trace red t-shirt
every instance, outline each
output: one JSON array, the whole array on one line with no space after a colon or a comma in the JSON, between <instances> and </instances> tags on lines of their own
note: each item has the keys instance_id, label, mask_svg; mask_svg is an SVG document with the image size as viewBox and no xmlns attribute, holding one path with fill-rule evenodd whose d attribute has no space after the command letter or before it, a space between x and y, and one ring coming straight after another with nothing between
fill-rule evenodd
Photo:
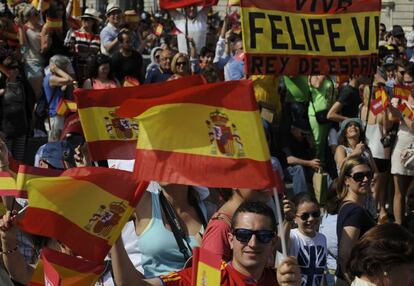
<instances>
[{"instance_id":1,"label":"red t-shirt","mask_svg":"<svg viewBox=\"0 0 414 286\"><path fill-rule=\"evenodd\" d=\"M228 240L228 234L231 230L231 217L223 213L215 213L212 218L208 224L202 240L201 248L206 249L211 252L215 254L220 255L224 261L230 261L232 257L232 252Z\"/></svg>"},{"instance_id":2,"label":"red t-shirt","mask_svg":"<svg viewBox=\"0 0 414 286\"><path fill-rule=\"evenodd\" d=\"M269 286L267 285L277 286L278 285L275 271L271 269L265 268L261 279L257 282L251 278L244 275L239 272L233 268L231 264L227 264L223 262L221 269L221 286ZM192 281L192 268L188 268L178 272L173 272L167 275L159 277L160 278L164 286L191 286Z\"/></svg>"}]
</instances>

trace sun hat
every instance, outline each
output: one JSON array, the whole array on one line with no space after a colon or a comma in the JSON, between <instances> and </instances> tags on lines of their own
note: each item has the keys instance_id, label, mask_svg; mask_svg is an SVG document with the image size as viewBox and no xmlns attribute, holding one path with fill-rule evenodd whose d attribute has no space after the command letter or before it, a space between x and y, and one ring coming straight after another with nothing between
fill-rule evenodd
<instances>
[{"instance_id":1,"label":"sun hat","mask_svg":"<svg viewBox=\"0 0 414 286\"><path fill-rule=\"evenodd\" d=\"M349 118L341 122L340 127L340 129L338 133L338 138L342 137L343 136L346 129L350 123L355 123L359 125L361 133L362 131L363 125L361 120L358 118Z\"/></svg>"},{"instance_id":2,"label":"sun hat","mask_svg":"<svg viewBox=\"0 0 414 286\"><path fill-rule=\"evenodd\" d=\"M109 3L107 6L106 10L106 14L107 16L111 13L115 11L119 11L122 12L121 8L115 3Z\"/></svg>"},{"instance_id":3,"label":"sun hat","mask_svg":"<svg viewBox=\"0 0 414 286\"><path fill-rule=\"evenodd\" d=\"M83 18L88 18L96 20L98 22L102 21L101 20L99 16L99 12L92 8L88 8L86 9L85 9L84 13L81 17L80 15L81 20Z\"/></svg>"}]
</instances>

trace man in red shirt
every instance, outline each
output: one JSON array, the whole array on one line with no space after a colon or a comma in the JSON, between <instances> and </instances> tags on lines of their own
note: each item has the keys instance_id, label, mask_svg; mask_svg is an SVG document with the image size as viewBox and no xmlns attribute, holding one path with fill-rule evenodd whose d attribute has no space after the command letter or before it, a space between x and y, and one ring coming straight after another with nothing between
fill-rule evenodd
<instances>
[{"instance_id":1,"label":"man in red shirt","mask_svg":"<svg viewBox=\"0 0 414 286\"><path fill-rule=\"evenodd\" d=\"M276 221L272 210L265 204L258 202L245 202L238 208L233 216L232 224L234 228L232 233L228 234L229 243L233 251L233 257L231 262L222 264L221 271L221 286L262 286L273 285L292 286L300 285L301 276L297 264L296 258L290 257L285 258L277 270L277 276L273 269L265 268L270 254L274 252L277 239L276 232ZM112 263L114 275L117 285L139 286L143 285L148 286L191 286L192 280L192 269L188 268L181 271L171 273L167 275L151 279L143 279L143 276L137 271L130 271L128 257L125 251L121 240L119 239L114 247L112 251Z\"/></svg>"}]
</instances>

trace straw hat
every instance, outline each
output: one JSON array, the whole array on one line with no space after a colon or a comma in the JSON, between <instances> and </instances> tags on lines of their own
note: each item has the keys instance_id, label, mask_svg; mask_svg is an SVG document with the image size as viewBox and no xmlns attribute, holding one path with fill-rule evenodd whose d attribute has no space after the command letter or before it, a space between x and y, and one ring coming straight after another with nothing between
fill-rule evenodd
<instances>
[{"instance_id":1,"label":"straw hat","mask_svg":"<svg viewBox=\"0 0 414 286\"><path fill-rule=\"evenodd\" d=\"M101 20L99 16L99 12L92 8L87 8L82 16L80 16L81 19L88 18L93 19L98 22L102 21Z\"/></svg>"}]
</instances>

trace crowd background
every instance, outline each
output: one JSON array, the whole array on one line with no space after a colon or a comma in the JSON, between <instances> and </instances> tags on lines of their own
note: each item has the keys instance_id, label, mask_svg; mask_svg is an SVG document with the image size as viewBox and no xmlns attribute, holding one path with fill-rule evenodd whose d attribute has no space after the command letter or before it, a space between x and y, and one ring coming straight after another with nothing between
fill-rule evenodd
<instances>
[{"instance_id":1,"label":"crowd background","mask_svg":"<svg viewBox=\"0 0 414 286\"><path fill-rule=\"evenodd\" d=\"M291 255L296 256L302 273L302 285L319 285L322 278L330 285L348 285L356 276L377 284L378 274L362 267L350 251L355 244L362 249L369 237L358 243L363 235L377 224L397 223L414 234L414 176L413 159L414 129L413 118L402 114L397 105L403 103L414 110L414 30L406 35L400 26L387 27L380 23L379 62L377 74L371 78L360 76L313 75L292 77L263 75L247 76L244 70L244 54L239 14L235 10L222 18L209 7L191 6L181 9L151 13L147 11L121 10L116 4L108 3L104 16L92 8L85 9L79 17L72 17L73 1L50 0L36 7L24 2L14 6L2 5L0 12L0 115L2 136L10 153L14 158L39 167L58 169L94 164L131 170L133 163L119 160L104 162L90 162L77 112L59 113L60 99L72 100L74 88L103 89L160 82L197 74L203 75L208 82L247 79L252 79L271 153L273 168L286 187L284 202L286 235ZM232 217L239 206L248 201L270 201L267 190L218 189L160 184L153 182L137 207L134 221L128 222L122 234L123 246L131 261L123 270L150 278L181 269L194 247L200 245L220 255L228 262L233 256L227 236L232 230ZM30 280L31 267L40 255L32 237L19 231L10 235L9 229L1 229L3 248L17 240L22 259L13 259L3 254L4 265L16 285L25 284ZM173 208L184 229L183 238L187 255L180 251L164 209L166 204ZM384 87L391 102L381 113L374 113L370 105L373 100L373 88ZM413 253L399 255L405 268L399 278L408 286L414 269ZM393 98L393 88L399 84L411 88L411 93L407 99ZM112 272L107 270L98 283L112 285ZM123 285L121 271L113 264L115 283ZM315 180L316 174L324 174L327 186L321 187ZM326 197L322 203L314 188L326 188ZM412 162L407 165L401 155L410 151ZM395 279L384 267L383 279ZM2 168L7 165L7 158L2 156ZM114 250L114 257L125 257ZM24 206L27 202L20 200L19 205ZM2 220L10 220L9 214Z\"/></svg>"}]
</instances>

